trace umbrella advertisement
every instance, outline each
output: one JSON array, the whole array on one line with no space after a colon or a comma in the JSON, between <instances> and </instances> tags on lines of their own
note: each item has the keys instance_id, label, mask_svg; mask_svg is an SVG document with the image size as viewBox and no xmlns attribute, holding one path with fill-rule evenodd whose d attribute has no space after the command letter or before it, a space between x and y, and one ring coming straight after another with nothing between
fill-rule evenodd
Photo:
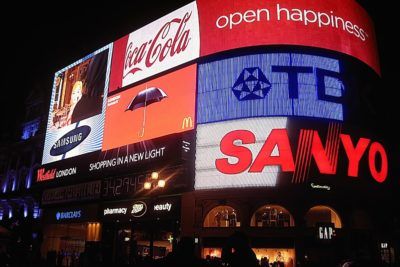
<instances>
[{"instance_id":1,"label":"umbrella advertisement","mask_svg":"<svg viewBox=\"0 0 400 267\"><path fill-rule=\"evenodd\" d=\"M144 107L143 116L143 121L142 128L139 134L139 137L143 137L144 135L146 116L146 109L148 105L159 102L167 96L165 92L162 89L154 87L151 87L151 88L140 91L134 98L127 108L126 111L133 110Z\"/></svg>"},{"instance_id":2,"label":"umbrella advertisement","mask_svg":"<svg viewBox=\"0 0 400 267\"><path fill-rule=\"evenodd\" d=\"M102 149L103 151L172 134L179 133L194 129L195 117L196 72L198 65L191 65L189 66L135 86L108 96L107 103L106 119L104 129L103 145Z\"/></svg>"}]
</instances>

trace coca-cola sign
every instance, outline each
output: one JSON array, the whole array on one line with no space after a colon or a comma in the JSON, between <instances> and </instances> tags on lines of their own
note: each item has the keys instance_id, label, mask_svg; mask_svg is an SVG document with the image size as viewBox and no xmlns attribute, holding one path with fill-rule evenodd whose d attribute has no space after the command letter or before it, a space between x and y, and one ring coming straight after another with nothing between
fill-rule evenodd
<instances>
[{"instance_id":1,"label":"coca-cola sign","mask_svg":"<svg viewBox=\"0 0 400 267\"><path fill-rule=\"evenodd\" d=\"M126 36L120 39L114 43L113 57L109 91L111 92L119 88L123 87L172 68L197 58L200 51L198 17L196 2L193 2Z\"/></svg>"}]
</instances>

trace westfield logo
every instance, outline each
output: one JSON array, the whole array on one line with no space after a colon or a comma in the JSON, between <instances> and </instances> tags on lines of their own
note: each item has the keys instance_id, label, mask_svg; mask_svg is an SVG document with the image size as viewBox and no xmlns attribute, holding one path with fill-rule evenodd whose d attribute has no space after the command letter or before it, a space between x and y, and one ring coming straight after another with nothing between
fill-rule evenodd
<instances>
[{"instance_id":1,"label":"westfield logo","mask_svg":"<svg viewBox=\"0 0 400 267\"><path fill-rule=\"evenodd\" d=\"M46 172L45 168L41 168L37 170L37 181L42 181L54 179L56 175L56 169L47 170Z\"/></svg>"},{"instance_id":2,"label":"westfield logo","mask_svg":"<svg viewBox=\"0 0 400 267\"><path fill-rule=\"evenodd\" d=\"M125 54L124 69L124 78L130 74L134 74L139 71L141 71L145 68L151 68L154 64L163 62L167 58L172 58L176 55L186 50L191 39L190 36L190 30L187 25L192 16L192 12L186 12L183 17L173 18L162 26L153 38L137 46L132 41L127 45L127 49Z\"/></svg>"}]
</instances>

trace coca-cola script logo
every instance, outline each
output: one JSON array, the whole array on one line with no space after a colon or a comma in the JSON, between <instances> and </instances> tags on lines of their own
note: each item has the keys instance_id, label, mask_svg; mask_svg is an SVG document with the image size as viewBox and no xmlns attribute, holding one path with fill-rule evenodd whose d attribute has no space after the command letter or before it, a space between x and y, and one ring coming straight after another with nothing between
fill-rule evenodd
<instances>
[{"instance_id":1,"label":"coca-cola script logo","mask_svg":"<svg viewBox=\"0 0 400 267\"><path fill-rule=\"evenodd\" d=\"M168 57L172 57L186 50L191 39L190 36L190 29L187 25L192 16L192 12L186 12L182 18L174 18L163 25L153 39L143 43L139 46L135 46L134 42L130 41L125 54L124 69L124 74L123 78L130 74L134 74L139 71L142 71L144 67L149 68L158 62L163 62Z\"/></svg>"}]
</instances>

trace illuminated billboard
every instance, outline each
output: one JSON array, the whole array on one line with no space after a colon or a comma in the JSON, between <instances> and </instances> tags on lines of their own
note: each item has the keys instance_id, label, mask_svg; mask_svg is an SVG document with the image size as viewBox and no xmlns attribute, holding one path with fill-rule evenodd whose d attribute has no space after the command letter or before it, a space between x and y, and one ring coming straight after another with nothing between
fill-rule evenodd
<instances>
[{"instance_id":1,"label":"illuminated billboard","mask_svg":"<svg viewBox=\"0 0 400 267\"><path fill-rule=\"evenodd\" d=\"M262 45L292 45L316 47L340 52L357 58L368 65L378 73L380 73L380 69L373 25L367 13L354 1L322 0L324 1L292 0L272 0L268 1L250 0L239 0L233 1L217 0L213 1L205 0L197 0L198 5L201 39L201 56L204 56L227 50Z\"/></svg>"},{"instance_id":2,"label":"illuminated billboard","mask_svg":"<svg viewBox=\"0 0 400 267\"><path fill-rule=\"evenodd\" d=\"M312 180L310 174L318 175L322 181L328 181L325 176L335 175L341 177L345 177L369 179L382 184L386 179L388 174L388 159L386 150L382 144L369 138L355 136L348 134L340 123L321 124L317 127L307 127L305 122L300 122L300 129L296 125L297 121L281 117L275 118L255 118L204 124L198 125L196 141L195 189L210 189L248 187L269 187L284 183L279 179L285 179L286 183L297 184L302 184Z\"/></svg>"},{"instance_id":3,"label":"illuminated billboard","mask_svg":"<svg viewBox=\"0 0 400 267\"><path fill-rule=\"evenodd\" d=\"M177 165L186 168L186 164L188 160L192 160L194 148L194 131L190 130L182 133L173 134L120 147L103 151L99 150L87 154L50 163L42 166L37 170L36 177L36 181L43 181L70 178L68 179L76 178L85 181L92 178L121 175L126 175L138 172L157 171Z\"/></svg>"},{"instance_id":4,"label":"illuminated billboard","mask_svg":"<svg viewBox=\"0 0 400 267\"><path fill-rule=\"evenodd\" d=\"M112 45L109 45L59 71L55 75L55 79L52 92L43 155L42 164L45 164L64 159L92 152L101 149L103 133L103 128L105 116L105 108L109 74Z\"/></svg>"},{"instance_id":5,"label":"illuminated billboard","mask_svg":"<svg viewBox=\"0 0 400 267\"><path fill-rule=\"evenodd\" d=\"M196 2L193 2L147 25L116 41L114 45L109 91L111 92L117 89L131 84L164 71L178 66L199 57L200 45L198 14Z\"/></svg>"},{"instance_id":6,"label":"illuminated billboard","mask_svg":"<svg viewBox=\"0 0 400 267\"><path fill-rule=\"evenodd\" d=\"M287 129L290 121L303 119L338 124L358 119L362 111L356 110L357 97L370 78L360 81L347 73L354 67L362 73L371 72L369 66L379 73L373 27L366 13L357 4L350 1L340 2L330 0L322 2L292 1L248 1L240 0L233 2L219 0L211 1L200 0L191 3L133 32L56 73L51 100L42 163L37 172L37 181L42 181L70 177L82 180L110 176L118 180L136 173L143 174L153 170L181 166L186 176L196 164L196 189L238 187L278 186L282 172L280 164L256 171L250 168L264 146L265 138L282 129L280 138L289 139L292 158L300 161L302 157L293 154L298 144L309 144L318 137L313 133L318 129L297 127L295 133L304 130L304 134L296 140ZM230 147L227 155L221 147L226 135L237 130L251 131L249 143L240 136L232 141L239 150L239 158ZM345 148L351 147L347 139L337 133L335 141L330 137L329 160L333 159L340 143ZM371 174L377 182L385 180L385 165L375 167L375 158L370 157ZM241 152L247 157L247 170L229 175L236 158L240 164ZM292 183L301 183L305 178L296 171L304 162L299 165L287 166L286 172L292 172ZM363 152L380 156L384 164L384 150L371 142ZM321 163L317 168L324 174L328 173ZM301 153L316 156L305 148ZM329 161L328 166L335 168L334 162ZM325 161L316 159L316 164Z\"/></svg>"},{"instance_id":7,"label":"illuminated billboard","mask_svg":"<svg viewBox=\"0 0 400 267\"><path fill-rule=\"evenodd\" d=\"M263 53L229 58L199 65L198 98L197 123L205 123L244 118L250 117L289 116L319 118L342 121L344 120L343 104L346 87L342 77L341 63L337 59L313 55L293 53Z\"/></svg>"},{"instance_id":8,"label":"illuminated billboard","mask_svg":"<svg viewBox=\"0 0 400 267\"><path fill-rule=\"evenodd\" d=\"M195 111L196 73L197 65L191 65L176 71L133 87L119 93L113 94L108 97L107 104L106 120L104 130L103 151L131 144L156 138L170 134L183 132L194 129Z\"/></svg>"},{"instance_id":9,"label":"illuminated billboard","mask_svg":"<svg viewBox=\"0 0 400 267\"><path fill-rule=\"evenodd\" d=\"M248 156L252 158L255 153L260 150L266 137L270 134L273 129L286 129L287 118L280 117L278 118L257 118L242 120L228 121L216 123L202 124L197 126L196 149L196 159L195 166L196 170L195 179L195 189L210 189L223 188L246 187L252 187L275 186L279 172L278 166L272 166L265 172L253 173L242 170L234 175L225 170L225 165L230 163L231 171L240 168L247 168L250 162L248 158L243 162L237 159ZM251 143L247 140L238 141L237 146L232 151L228 151L223 148L222 139L229 133L233 132L232 141L239 136L235 136L235 131L239 129L243 131L252 131L254 138ZM217 163L217 159L225 158L229 153L232 157L224 162ZM240 145L246 146L246 150L239 146ZM272 153L277 153L277 150Z\"/></svg>"}]
</instances>

